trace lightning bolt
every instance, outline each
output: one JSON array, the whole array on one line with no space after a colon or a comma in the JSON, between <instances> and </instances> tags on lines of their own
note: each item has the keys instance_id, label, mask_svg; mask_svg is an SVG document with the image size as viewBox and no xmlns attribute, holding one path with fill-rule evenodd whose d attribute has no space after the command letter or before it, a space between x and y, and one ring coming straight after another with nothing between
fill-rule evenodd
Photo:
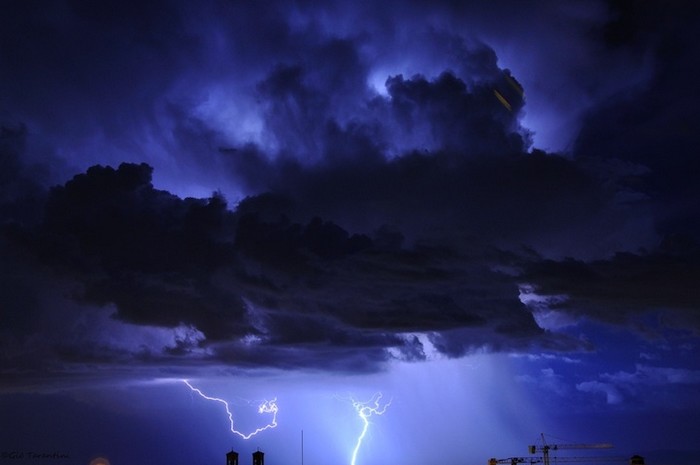
<instances>
[{"instance_id":1,"label":"lightning bolt","mask_svg":"<svg viewBox=\"0 0 700 465\"><path fill-rule=\"evenodd\" d=\"M191 385L186 379L180 380L187 385L192 391L198 394L205 399L218 402L223 404L227 413L230 425L230 431L235 434L246 440L265 430L275 428L277 425L276 418L278 411L278 407L276 403L276 398L269 400L264 400L258 407L258 414L272 414L272 421L265 426L257 429L249 434L245 434L235 429L234 424L233 415L229 407L229 403L222 399L205 395L201 390Z\"/></svg>"},{"instance_id":2,"label":"lightning bolt","mask_svg":"<svg viewBox=\"0 0 700 465\"><path fill-rule=\"evenodd\" d=\"M357 440L356 446L353 451L350 465L355 465L358 452L364 438L368 430L369 424L369 418L373 415L383 415L387 409L391 404L391 400L387 403L381 406L380 402L383 397L381 393L375 393L369 401L363 402L352 400L353 406L363 422L363 429Z\"/></svg>"}]
</instances>

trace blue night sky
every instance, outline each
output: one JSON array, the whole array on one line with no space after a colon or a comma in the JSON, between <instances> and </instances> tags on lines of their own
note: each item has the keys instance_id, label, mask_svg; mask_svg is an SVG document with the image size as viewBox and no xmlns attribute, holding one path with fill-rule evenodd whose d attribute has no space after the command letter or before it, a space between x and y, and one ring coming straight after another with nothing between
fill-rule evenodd
<instances>
[{"instance_id":1,"label":"blue night sky","mask_svg":"<svg viewBox=\"0 0 700 465\"><path fill-rule=\"evenodd\" d=\"M585 443L613 443L611 451L561 450L557 458L587 455L644 456L648 465L681 465L700 454L700 190L697 17L690 2L578 1L178 1L4 1L0 8L0 465L217 465L232 448L246 465L260 448L268 465L337 465L349 465L364 424L353 402L377 401L384 414L371 416L354 465L486 465L489 458L528 457L528 444ZM256 410L263 401L275 401L276 425L246 440L231 432L224 403L202 398L184 380L207 396L228 402L235 428L246 435L274 419Z\"/></svg>"}]
</instances>

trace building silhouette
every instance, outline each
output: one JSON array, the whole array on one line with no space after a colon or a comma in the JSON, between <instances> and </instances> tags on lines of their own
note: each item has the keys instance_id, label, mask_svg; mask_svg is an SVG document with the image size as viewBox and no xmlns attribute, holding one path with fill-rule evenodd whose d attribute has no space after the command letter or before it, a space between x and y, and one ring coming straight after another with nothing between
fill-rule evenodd
<instances>
[{"instance_id":1,"label":"building silhouette","mask_svg":"<svg viewBox=\"0 0 700 465\"><path fill-rule=\"evenodd\" d=\"M226 454L226 465L238 465L238 458L239 454L232 449L231 451Z\"/></svg>"}]
</instances>

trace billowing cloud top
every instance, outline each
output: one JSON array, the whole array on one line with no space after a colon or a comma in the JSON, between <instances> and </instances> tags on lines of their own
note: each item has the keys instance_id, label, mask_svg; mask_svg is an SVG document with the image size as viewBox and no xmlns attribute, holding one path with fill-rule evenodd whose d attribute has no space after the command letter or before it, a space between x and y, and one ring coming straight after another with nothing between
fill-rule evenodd
<instances>
[{"instance_id":1,"label":"billowing cloud top","mask_svg":"<svg viewBox=\"0 0 700 465\"><path fill-rule=\"evenodd\" d=\"M583 127L572 151L552 153L534 147L538 134L522 124L528 87L500 63L495 50L475 36L490 37L491 6L414 3L401 10L391 2L359 8L343 3L320 5L273 2L264 11L245 3L168 4L130 7L117 3L64 2L41 7L17 1L1 19L1 91L0 180L3 371L16 374L79 373L93 366L175 370L193 366L266 367L362 371L379 369L391 359L420 360L436 356L459 357L474 351L593 350L589 341L542 319L554 313L578 320L639 327L649 315L664 314L661 327L698 331L698 294L691 291L700 274L697 217L700 193L689 173L698 166L693 150L698 135L684 125L698 111L682 95L695 85L675 69L680 61L697 63L693 51L672 48L683 38L664 35L666 23L656 24L660 40L640 40L632 33L645 27L643 15L632 22L626 10L579 12L549 5L537 11L561 21L590 22L586 42L578 36L566 39L598 51L613 77L585 76L571 84L572 97L589 88L586 103L572 101L571 131ZM500 4L511 41L525 25ZM555 83L576 66L564 61L562 71L542 70ZM615 76L635 69L639 76L624 86ZM550 40L544 31L535 40Z\"/></svg>"}]
</instances>

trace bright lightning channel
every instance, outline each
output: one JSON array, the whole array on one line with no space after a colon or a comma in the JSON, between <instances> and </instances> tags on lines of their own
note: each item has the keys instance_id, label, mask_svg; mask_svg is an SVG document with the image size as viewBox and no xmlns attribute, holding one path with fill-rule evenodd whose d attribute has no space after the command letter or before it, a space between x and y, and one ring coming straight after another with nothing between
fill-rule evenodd
<instances>
[{"instance_id":1,"label":"bright lightning channel","mask_svg":"<svg viewBox=\"0 0 700 465\"><path fill-rule=\"evenodd\" d=\"M222 399L205 395L201 390L191 385L187 380L183 379L182 382L186 384L193 392L195 392L205 399L222 403L225 407L228 417L230 425L230 431L235 434L246 440L265 430L275 428L277 425L276 419L278 411L278 407L276 403L276 398L269 401L265 400L258 406L258 414L272 414L272 421L265 426L257 429L249 434L245 434L235 429L234 426L233 415L229 407L229 403Z\"/></svg>"},{"instance_id":2,"label":"bright lightning channel","mask_svg":"<svg viewBox=\"0 0 700 465\"><path fill-rule=\"evenodd\" d=\"M382 406L381 406L380 402L383 397L381 393L376 393L369 401L363 402L352 400L353 405L363 422L363 429L357 440L356 446L354 448L350 465L355 465L358 452L369 426L369 418L373 415L381 415L385 413L387 409L391 404L391 400Z\"/></svg>"}]
</instances>

